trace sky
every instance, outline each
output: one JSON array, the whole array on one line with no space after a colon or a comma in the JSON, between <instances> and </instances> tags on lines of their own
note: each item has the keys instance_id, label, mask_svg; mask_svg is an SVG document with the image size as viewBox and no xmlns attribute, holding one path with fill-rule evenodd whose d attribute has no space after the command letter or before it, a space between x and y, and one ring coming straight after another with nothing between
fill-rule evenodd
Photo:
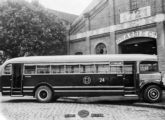
<instances>
[{"instance_id":1,"label":"sky","mask_svg":"<svg viewBox=\"0 0 165 120\"><path fill-rule=\"evenodd\" d=\"M92 0L39 0L40 2L44 7L60 11L69 13L73 14L80 15L82 12L89 4ZM30 1L32 0L28 0L26 1Z\"/></svg>"}]
</instances>

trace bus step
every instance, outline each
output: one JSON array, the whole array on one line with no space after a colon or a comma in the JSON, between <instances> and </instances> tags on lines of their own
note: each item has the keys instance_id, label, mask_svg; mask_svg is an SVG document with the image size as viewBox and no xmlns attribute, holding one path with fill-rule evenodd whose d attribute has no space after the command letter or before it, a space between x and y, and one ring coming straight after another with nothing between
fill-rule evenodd
<instances>
[{"instance_id":1,"label":"bus step","mask_svg":"<svg viewBox=\"0 0 165 120\"><path fill-rule=\"evenodd\" d=\"M23 95L11 95L11 97L23 97Z\"/></svg>"},{"instance_id":2,"label":"bus step","mask_svg":"<svg viewBox=\"0 0 165 120\"><path fill-rule=\"evenodd\" d=\"M12 97L13 95L16 96L14 95L18 96L16 95L21 96L22 95L22 91L12 91L11 94Z\"/></svg>"},{"instance_id":3,"label":"bus step","mask_svg":"<svg viewBox=\"0 0 165 120\"><path fill-rule=\"evenodd\" d=\"M22 93L22 91L12 91L12 93Z\"/></svg>"},{"instance_id":4,"label":"bus step","mask_svg":"<svg viewBox=\"0 0 165 120\"><path fill-rule=\"evenodd\" d=\"M12 88L12 90L21 90L21 88Z\"/></svg>"},{"instance_id":5,"label":"bus step","mask_svg":"<svg viewBox=\"0 0 165 120\"><path fill-rule=\"evenodd\" d=\"M123 96L128 97L138 97L138 95L136 94L126 94Z\"/></svg>"}]
</instances>

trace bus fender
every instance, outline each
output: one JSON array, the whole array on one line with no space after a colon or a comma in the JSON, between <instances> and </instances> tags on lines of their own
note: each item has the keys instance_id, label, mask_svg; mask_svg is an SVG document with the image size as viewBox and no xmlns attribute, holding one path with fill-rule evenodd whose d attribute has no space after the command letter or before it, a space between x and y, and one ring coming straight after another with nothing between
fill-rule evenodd
<instances>
[{"instance_id":1,"label":"bus fender","mask_svg":"<svg viewBox=\"0 0 165 120\"><path fill-rule=\"evenodd\" d=\"M160 80L159 81L149 82L142 83L140 86L140 91L144 91L146 87L147 87L151 85L155 85L161 88L162 89L163 89L163 85Z\"/></svg>"},{"instance_id":2,"label":"bus fender","mask_svg":"<svg viewBox=\"0 0 165 120\"><path fill-rule=\"evenodd\" d=\"M35 97L35 91L36 91L38 87L43 86L48 86L52 91L52 93L54 93L53 90L53 88L51 84L44 82L40 82L42 83L37 84L34 89L33 94Z\"/></svg>"}]
</instances>

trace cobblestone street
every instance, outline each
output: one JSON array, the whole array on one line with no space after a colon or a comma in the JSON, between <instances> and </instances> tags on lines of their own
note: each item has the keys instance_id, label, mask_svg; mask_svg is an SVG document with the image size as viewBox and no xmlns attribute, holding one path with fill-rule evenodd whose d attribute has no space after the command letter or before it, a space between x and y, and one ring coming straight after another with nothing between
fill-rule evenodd
<instances>
[{"instance_id":1,"label":"cobblestone street","mask_svg":"<svg viewBox=\"0 0 165 120\"><path fill-rule=\"evenodd\" d=\"M44 103L37 103L33 98L29 97L21 98L1 97L1 105L2 113L7 119L8 120L82 120L80 119L87 120L165 120L165 111L164 109L160 109L143 107L139 107L133 106L131 102L127 101L101 101L85 103L83 102L72 102L72 99L68 98L64 99L60 99L56 102L48 103L42 104ZM89 116L88 114L87 117L83 118L78 115L81 110L85 110L89 112Z\"/></svg>"}]
</instances>

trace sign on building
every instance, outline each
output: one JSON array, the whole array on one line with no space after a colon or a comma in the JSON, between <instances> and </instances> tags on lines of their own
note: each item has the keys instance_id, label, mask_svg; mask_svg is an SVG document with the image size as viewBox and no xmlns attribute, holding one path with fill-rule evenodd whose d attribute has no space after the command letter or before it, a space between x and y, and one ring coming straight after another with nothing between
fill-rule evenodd
<instances>
[{"instance_id":1,"label":"sign on building","mask_svg":"<svg viewBox=\"0 0 165 120\"><path fill-rule=\"evenodd\" d=\"M143 7L133 11L125 12L120 14L120 23L128 22L131 21L136 20L142 18L151 16L151 7L149 6L145 6L147 7Z\"/></svg>"},{"instance_id":2,"label":"sign on building","mask_svg":"<svg viewBox=\"0 0 165 120\"><path fill-rule=\"evenodd\" d=\"M117 39L116 42L118 44L119 44L129 39L139 37L144 37L155 38L156 40L157 36L157 32L149 31L136 31L134 32L135 31L125 34Z\"/></svg>"}]
</instances>

